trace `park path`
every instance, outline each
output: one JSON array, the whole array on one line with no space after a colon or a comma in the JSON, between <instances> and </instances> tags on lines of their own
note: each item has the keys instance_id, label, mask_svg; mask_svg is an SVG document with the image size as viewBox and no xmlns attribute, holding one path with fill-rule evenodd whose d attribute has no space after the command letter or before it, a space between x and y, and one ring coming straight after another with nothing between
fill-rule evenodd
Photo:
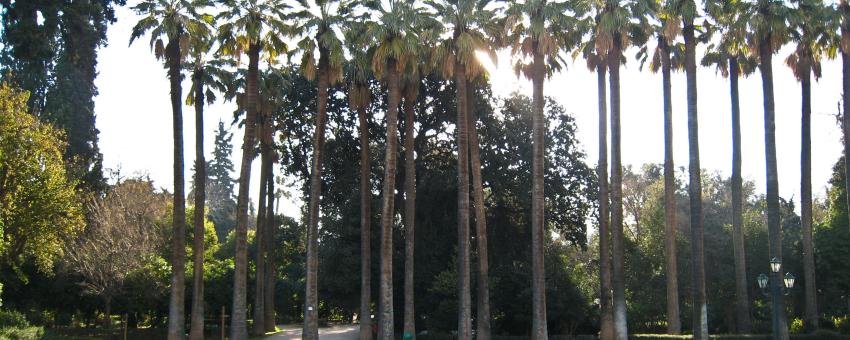
<instances>
[{"instance_id":1,"label":"park path","mask_svg":"<svg viewBox=\"0 0 850 340\"><path fill-rule=\"evenodd\" d=\"M359 325L338 325L326 328L321 328L319 331L321 340L353 340L358 338ZM285 325L280 327L283 331L265 338L268 340L292 340L301 339L302 327L299 325Z\"/></svg>"}]
</instances>

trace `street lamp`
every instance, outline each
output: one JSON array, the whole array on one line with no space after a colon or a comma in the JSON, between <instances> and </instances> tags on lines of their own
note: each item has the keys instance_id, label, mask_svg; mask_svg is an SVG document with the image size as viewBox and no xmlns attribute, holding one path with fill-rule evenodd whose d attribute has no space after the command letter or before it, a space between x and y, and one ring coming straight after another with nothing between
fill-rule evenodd
<instances>
[{"instance_id":1,"label":"street lamp","mask_svg":"<svg viewBox=\"0 0 850 340\"><path fill-rule=\"evenodd\" d=\"M792 273L787 272L783 279L784 288L783 286L782 293L787 296L792 288L793 289L796 277ZM767 289L768 288L769 278L766 274L762 273L758 275L757 280L758 285L762 292L766 296L771 296Z\"/></svg>"},{"instance_id":2,"label":"street lamp","mask_svg":"<svg viewBox=\"0 0 850 340\"><path fill-rule=\"evenodd\" d=\"M782 280L782 284L770 285L770 289L768 289L770 281L769 275L762 273L757 276L757 283L763 295L772 297L773 303L772 313L773 325L773 336L775 340L780 340L781 338L779 309L785 307L779 305L779 301L780 295L788 295L794 286L795 280L795 276L788 271L783 278L780 273L781 267L781 261L775 257L770 260L771 276Z\"/></svg>"},{"instance_id":3,"label":"street lamp","mask_svg":"<svg viewBox=\"0 0 850 340\"><path fill-rule=\"evenodd\" d=\"M778 273L780 271L781 267L781 261L777 258L775 257L771 259L770 264L771 271L774 273Z\"/></svg>"}]
</instances>

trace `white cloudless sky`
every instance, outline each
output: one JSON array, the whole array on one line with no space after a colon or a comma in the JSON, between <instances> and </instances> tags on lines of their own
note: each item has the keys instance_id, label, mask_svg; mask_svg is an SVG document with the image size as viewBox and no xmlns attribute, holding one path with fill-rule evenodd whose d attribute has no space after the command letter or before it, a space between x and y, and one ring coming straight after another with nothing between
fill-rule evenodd
<instances>
[{"instance_id":1,"label":"white cloudless sky","mask_svg":"<svg viewBox=\"0 0 850 340\"><path fill-rule=\"evenodd\" d=\"M173 187L173 143L169 85L162 63L156 60L148 45L148 37L143 37L128 48L131 27L140 19L128 6L117 8L117 22L108 29L108 45L99 51L97 85L99 93L95 100L100 149L104 156L104 167L121 170L122 175L148 174L157 186L171 191ZM661 75L639 70L633 49L626 52L629 62L621 70L622 164L638 167L643 163L663 163L663 121ZM801 89L790 70L783 64L792 47L786 46L774 58L777 147L779 194L786 199L793 198L799 212L800 178ZM835 118L841 93L841 67L839 61L824 61L823 77L812 85L812 184L815 197L823 197L834 165L842 152L841 133ZM701 167L727 176L731 176L731 118L728 80L717 74L713 68L699 67L697 77ZM575 116L578 127L578 138L587 155L588 164L594 165L598 159L597 140L598 123L596 75L587 70L584 60L577 60L544 84L545 95L553 97ZM757 193L765 192L764 116L760 73L740 80L740 95L743 157L742 168L744 179L755 181ZM687 119L684 73L673 73L672 80L674 128L674 157L676 166L688 166ZM238 172L241 157L242 131L232 124L235 104L221 102L205 107L205 152L209 158L213 149L214 133L221 119L233 134L233 161ZM515 77L504 53L491 79L495 95L506 95L514 91L530 95L530 82ZM183 105L186 185L190 182L195 145L194 109ZM300 216L301 200L293 199L281 203L281 212L291 216ZM251 194L254 203L258 194L259 160L254 161ZM191 82L183 80L184 95ZM287 188L298 197L297 188Z\"/></svg>"}]
</instances>

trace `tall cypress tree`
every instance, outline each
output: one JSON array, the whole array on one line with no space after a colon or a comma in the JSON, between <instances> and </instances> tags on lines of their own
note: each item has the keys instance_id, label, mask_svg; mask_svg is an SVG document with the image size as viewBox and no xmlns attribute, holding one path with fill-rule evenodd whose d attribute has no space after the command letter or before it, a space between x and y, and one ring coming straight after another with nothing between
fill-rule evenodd
<instances>
[{"instance_id":1,"label":"tall cypress tree","mask_svg":"<svg viewBox=\"0 0 850 340\"><path fill-rule=\"evenodd\" d=\"M226 130L223 122L219 121L218 127L215 133L213 156L207 163L207 181L206 185L207 201L209 208L209 218L214 223L218 239L224 239L229 231L235 227L235 212L236 202L233 193L236 180L231 175L234 171L234 166L231 156L233 147L232 142L232 134Z\"/></svg>"}]
</instances>

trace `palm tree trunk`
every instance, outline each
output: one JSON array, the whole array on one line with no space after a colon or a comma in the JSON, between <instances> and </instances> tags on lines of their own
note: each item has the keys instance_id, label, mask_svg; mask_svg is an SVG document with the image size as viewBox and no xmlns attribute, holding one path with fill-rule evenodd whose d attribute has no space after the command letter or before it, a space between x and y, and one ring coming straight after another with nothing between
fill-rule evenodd
<instances>
[{"instance_id":1,"label":"palm tree trunk","mask_svg":"<svg viewBox=\"0 0 850 340\"><path fill-rule=\"evenodd\" d=\"M260 136L261 168L259 181L260 185L256 227L255 232L255 247L256 251L255 266L255 296L253 308L253 316L252 333L257 336L263 335L265 331L264 316L264 301L265 281L264 250L266 241L265 239L267 184L270 169L269 148L267 138L267 122L268 118L265 113L261 113L261 118L257 125L260 127Z\"/></svg>"},{"instance_id":2,"label":"palm tree trunk","mask_svg":"<svg viewBox=\"0 0 850 340\"><path fill-rule=\"evenodd\" d=\"M414 113L415 95L410 96L406 96L404 104L405 118L404 150L405 154L405 227L406 234L405 241L404 291L404 306L403 329L404 339L415 339L414 278L414 238L416 190L416 176L414 148L414 135L415 131L414 124Z\"/></svg>"},{"instance_id":3,"label":"palm tree trunk","mask_svg":"<svg viewBox=\"0 0 850 340\"><path fill-rule=\"evenodd\" d=\"M196 68L193 75L195 90L194 104L195 108L195 130L196 134L195 147L196 159L195 163L194 196L194 215L193 252L194 256L193 273L193 290L190 335L191 340L201 340L204 336L204 283L203 276L204 254L204 242L205 230L204 226L205 212L206 166L204 153L203 112L205 97L204 99L203 69Z\"/></svg>"},{"instance_id":4,"label":"palm tree trunk","mask_svg":"<svg viewBox=\"0 0 850 340\"><path fill-rule=\"evenodd\" d=\"M371 297L371 209L370 158L369 133L368 120L366 110L364 106L360 105L357 110L358 114L360 135L360 172L361 226L361 293L360 316L360 325L359 340L372 340Z\"/></svg>"},{"instance_id":5,"label":"palm tree trunk","mask_svg":"<svg viewBox=\"0 0 850 340\"><path fill-rule=\"evenodd\" d=\"M275 255L276 229L277 227L274 206L275 199L273 167L276 161L277 157L274 151L270 149L269 164L266 194L267 194L267 203L265 225L265 255L266 259L265 261L264 306L264 317L265 332L272 332L276 329L275 324L275 317L274 298L276 279L276 268L274 263ZM268 126L270 130L274 128L270 122ZM271 138L273 134L273 129L268 137Z\"/></svg>"},{"instance_id":6,"label":"palm tree trunk","mask_svg":"<svg viewBox=\"0 0 850 340\"><path fill-rule=\"evenodd\" d=\"M699 152L696 69L694 27L692 20L685 21L683 32L685 39L685 65L687 89L689 156L689 187L692 260L692 298L693 316L692 316L694 340L708 340L707 305L705 289L705 275L704 258L701 174Z\"/></svg>"},{"instance_id":7,"label":"palm tree trunk","mask_svg":"<svg viewBox=\"0 0 850 340\"><path fill-rule=\"evenodd\" d=\"M736 56L729 58L730 93L732 110L732 137L733 138L731 192L732 190L733 248L735 267L737 327L738 333L746 334L751 332L751 326L746 268L746 254L744 246L742 181L741 168L742 155L741 148L741 132L738 81L740 71Z\"/></svg>"},{"instance_id":8,"label":"palm tree trunk","mask_svg":"<svg viewBox=\"0 0 850 340\"><path fill-rule=\"evenodd\" d=\"M673 153L673 135L670 51L665 38L660 36L658 40L662 51L662 75L664 106L664 169L665 235L666 282L667 300L667 334L681 334L681 327L679 305L677 258L676 252L677 228L676 211L677 207L675 191L676 189Z\"/></svg>"},{"instance_id":9,"label":"palm tree trunk","mask_svg":"<svg viewBox=\"0 0 850 340\"><path fill-rule=\"evenodd\" d=\"M775 116L772 68L772 58L773 52L769 45L772 40L768 37L759 42L760 69L763 82L765 136L767 204L767 220L769 244L769 256L782 261L781 240L781 231L779 211L778 183L776 153ZM781 292L782 277L780 273L771 273L770 281L773 311L773 333L779 335L782 340L788 340L789 336L785 314L784 296Z\"/></svg>"},{"instance_id":10,"label":"palm tree trunk","mask_svg":"<svg viewBox=\"0 0 850 340\"><path fill-rule=\"evenodd\" d=\"M168 339L183 339L185 335L185 317L184 313L185 287L185 263L186 259L185 246L185 212L183 139L181 70L179 38L182 34L178 33L177 38L171 39L166 47L173 122L173 164L174 184L173 207L173 221L172 271L171 290L169 305Z\"/></svg>"},{"instance_id":11,"label":"palm tree trunk","mask_svg":"<svg viewBox=\"0 0 850 340\"><path fill-rule=\"evenodd\" d=\"M234 282L233 307L231 313L231 339L236 340L247 340L246 311L247 279L247 228L250 178L256 140L256 127L258 90L257 86L258 78L258 68L260 48L258 44L252 44L248 50L249 61L246 88L246 107L245 130L243 141L236 214L237 220L235 237Z\"/></svg>"},{"instance_id":12,"label":"palm tree trunk","mask_svg":"<svg viewBox=\"0 0 850 340\"><path fill-rule=\"evenodd\" d=\"M455 83L457 87L457 123L456 140L458 147L457 171L458 175L458 288L458 339L471 339L471 324L470 259L469 250L470 246L469 211L469 169L468 156L467 109L467 84L465 66L459 62L455 62Z\"/></svg>"},{"instance_id":13,"label":"palm tree trunk","mask_svg":"<svg viewBox=\"0 0 850 340\"><path fill-rule=\"evenodd\" d=\"M599 160L597 171L599 182L599 232L600 292L600 340L610 340L614 337L612 304L611 299L611 267L609 217L608 176L607 135L607 119L606 66L601 62L597 67L598 106L599 110Z\"/></svg>"},{"instance_id":14,"label":"palm tree trunk","mask_svg":"<svg viewBox=\"0 0 850 340\"><path fill-rule=\"evenodd\" d=\"M476 126L477 118L474 112L474 98L475 92L472 86L471 82L467 82L467 128L471 167L473 194L473 201L475 209L476 232L479 266L477 282L477 295L476 340L489 340L491 336L491 318L489 296L489 258L485 206L482 181L479 138Z\"/></svg>"},{"instance_id":15,"label":"palm tree trunk","mask_svg":"<svg viewBox=\"0 0 850 340\"><path fill-rule=\"evenodd\" d=\"M811 174L811 68L804 60L803 71L803 77L801 81L802 96L801 149L801 207L803 250L805 301L806 328L810 330L818 329L818 319L815 274L815 266L812 233L812 197Z\"/></svg>"},{"instance_id":16,"label":"palm tree trunk","mask_svg":"<svg viewBox=\"0 0 850 340\"><path fill-rule=\"evenodd\" d=\"M382 197L383 195L381 221L381 262L380 285L380 319L379 340L393 340L394 334L393 287L392 271L393 239L393 226L397 156L398 133L397 129L398 119L398 110L400 99L399 73L394 59L390 59L387 63L388 100L386 153L385 158L385 170Z\"/></svg>"},{"instance_id":17,"label":"palm tree trunk","mask_svg":"<svg viewBox=\"0 0 850 340\"><path fill-rule=\"evenodd\" d=\"M327 51L322 51L318 67L318 92L316 126L313 144L313 157L311 173L311 182L309 208L309 224L307 230L307 260L306 283L303 340L318 340L318 308L317 285L318 257L318 234L319 200L321 193L321 168L325 136L326 114L329 85Z\"/></svg>"},{"instance_id":18,"label":"palm tree trunk","mask_svg":"<svg viewBox=\"0 0 850 340\"><path fill-rule=\"evenodd\" d=\"M622 180L621 145L619 72L621 49L621 42L619 37L615 35L613 47L608 56L608 66L610 74L611 128L611 186L612 258L613 309L614 315L614 339L619 340L627 340L628 336L625 294L624 271L624 244L623 225Z\"/></svg>"},{"instance_id":19,"label":"palm tree trunk","mask_svg":"<svg viewBox=\"0 0 850 340\"><path fill-rule=\"evenodd\" d=\"M850 108L850 46L845 46L849 49L842 48L840 49L842 57L842 106L843 110L842 121L842 125L844 148L845 178L850 178L850 116L846 113L849 106ZM844 24L842 25L841 32L842 39L846 39L850 40L850 29L847 22L850 18L850 5L847 0L840 0L839 4L839 8ZM850 194L850 180L845 180L845 192ZM850 199L847 199L847 211L850 212ZM847 300L850 304L850 299Z\"/></svg>"},{"instance_id":20,"label":"palm tree trunk","mask_svg":"<svg viewBox=\"0 0 850 340\"><path fill-rule=\"evenodd\" d=\"M532 265L532 340L543 340L548 339L546 311L544 252L545 240L544 217L545 213L544 194L544 145L546 128L544 110L543 86L545 74L544 60L542 53L536 52L533 57L533 96L532 133L532 206L531 215ZM534 46L534 51L538 50L539 46Z\"/></svg>"}]
</instances>

